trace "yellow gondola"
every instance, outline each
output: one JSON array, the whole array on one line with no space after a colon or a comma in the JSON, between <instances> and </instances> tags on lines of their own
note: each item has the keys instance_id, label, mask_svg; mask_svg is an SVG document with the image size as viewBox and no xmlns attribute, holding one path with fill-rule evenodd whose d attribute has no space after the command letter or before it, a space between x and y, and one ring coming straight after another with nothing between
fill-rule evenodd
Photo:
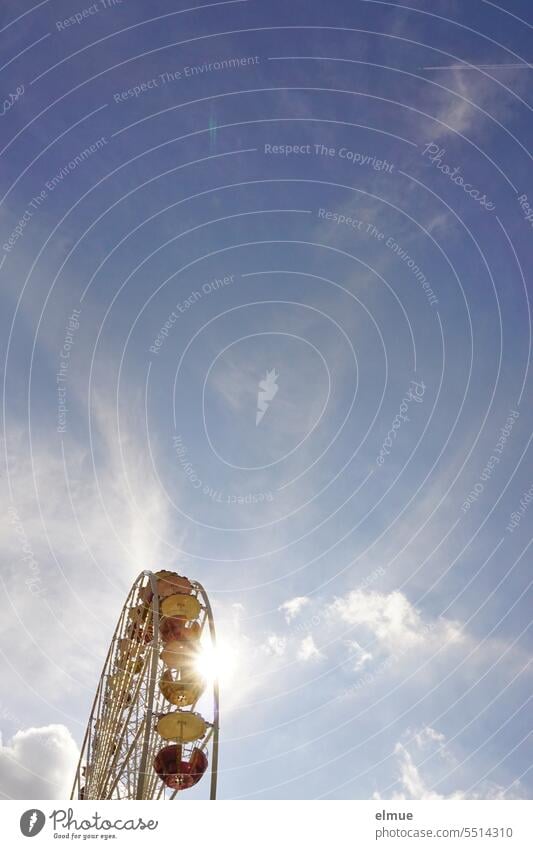
<instances>
[{"instance_id":1,"label":"yellow gondola","mask_svg":"<svg viewBox=\"0 0 533 849\"><path fill-rule=\"evenodd\" d=\"M194 596L177 593L164 598L161 604L161 612L164 617L179 617L191 621L197 619L200 614L201 608L199 600Z\"/></svg>"},{"instance_id":2,"label":"yellow gondola","mask_svg":"<svg viewBox=\"0 0 533 849\"><path fill-rule=\"evenodd\" d=\"M176 741L180 743L189 743L195 741L204 737L208 727L206 722L200 714L189 711L177 711L163 715L158 721L156 729L160 736L166 740Z\"/></svg>"}]
</instances>

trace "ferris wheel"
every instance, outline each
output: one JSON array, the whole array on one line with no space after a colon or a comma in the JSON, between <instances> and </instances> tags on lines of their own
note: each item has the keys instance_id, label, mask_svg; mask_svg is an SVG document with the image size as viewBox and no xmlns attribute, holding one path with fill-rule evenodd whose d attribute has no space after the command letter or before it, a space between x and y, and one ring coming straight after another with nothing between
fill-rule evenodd
<instances>
[{"instance_id":1,"label":"ferris wheel","mask_svg":"<svg viewBox=\"0 0 533 849\"><path fill-rule=\"evenodd\" d=\"M92 707L70 799L174 799L178 793L195 785L211 768L210 799L216 799L219 723L219 689L216 674L210 680L203 674L201 658L206 651L213 656L216 645L214 621L208 595L199 583L169 571L156 572L144 571L134 583L124 605L110 645Z\"/></svg>"}]
</instances>

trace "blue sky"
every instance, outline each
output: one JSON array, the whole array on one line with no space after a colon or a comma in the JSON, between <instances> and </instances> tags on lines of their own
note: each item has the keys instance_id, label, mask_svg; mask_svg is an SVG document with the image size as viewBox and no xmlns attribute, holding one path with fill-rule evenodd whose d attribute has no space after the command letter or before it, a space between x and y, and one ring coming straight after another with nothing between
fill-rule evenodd
<instances>
[{"instance_id":1,"label":"blue sky","mask_svg":"<svg viewBox=\"0 0 533 849\"><path fill-rule=\"evenodd\" d=\"M527 798L532 791L530 722L531 396L530 252L533 203L530 161L530 9L525 0L412 2L232 2L175 4L134 0L112 3L6 2L0 13L2 96L0 251L1 290L3 590L0 792L4 798L64 798L109 639L130 583L142 569L171 568L202 581L212 598L227 665L222 676L221 798ZM206 796L201 783L190 798Z\"/></svg>"}]
</instances>

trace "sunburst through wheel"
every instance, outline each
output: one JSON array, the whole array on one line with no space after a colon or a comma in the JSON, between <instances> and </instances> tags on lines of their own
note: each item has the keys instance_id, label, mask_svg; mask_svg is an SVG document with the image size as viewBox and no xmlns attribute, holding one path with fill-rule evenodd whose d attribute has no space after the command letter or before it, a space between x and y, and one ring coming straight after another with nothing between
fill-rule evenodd
<instances>
[{"instance_id":1,"label":"sunburst through wheel","mask_svg":"<svg viewBox=\"0 0 533 849\"><path fill-rule=\"evenodd\" d=\"M202 655L215 650L216 639L213 615L207 594L198 582L166 570L155 573L145 571L137 579L129 592L112 639L96 693L84 739L71 795L71 799L174 799L178 793L196 784L211 769L210 799L216 799L219 721L219 690L216 675L209 681L202 672Z\"/></svg>"}]
</instances>

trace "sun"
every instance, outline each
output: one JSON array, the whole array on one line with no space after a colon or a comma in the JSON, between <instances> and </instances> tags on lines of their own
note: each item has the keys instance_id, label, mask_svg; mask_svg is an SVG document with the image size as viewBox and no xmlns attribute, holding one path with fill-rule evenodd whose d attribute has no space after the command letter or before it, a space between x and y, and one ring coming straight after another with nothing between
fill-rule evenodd
<instances>
[{"instance_id":1,"label":"sun","mask_svg":"<svg viewBox=\"0 0 533 849\"><path fill-rule=\"evenodd\" d=\"M228 684L232 678L234 674L236 666L236 653L229 644L222 641L217 641L216 648L209 640L201 645L195 665L198 673L204 677L210 685L218 678L221 685Z\"/></svg>"}]
</instances>

